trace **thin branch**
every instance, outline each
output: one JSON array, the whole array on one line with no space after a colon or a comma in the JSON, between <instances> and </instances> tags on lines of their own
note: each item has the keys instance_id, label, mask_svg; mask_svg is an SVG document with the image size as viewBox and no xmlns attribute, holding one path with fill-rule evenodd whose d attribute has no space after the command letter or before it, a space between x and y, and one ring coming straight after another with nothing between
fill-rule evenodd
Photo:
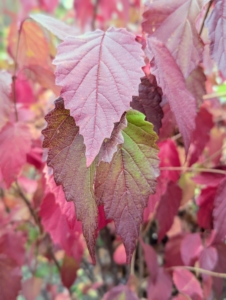
<instances>
[{"instance_id":1,"label":"thin branch","mask_svg":"<svg viewBox=\"0 0 226 300\"><path fill-rule=\"evenodd\" d=\"M197 272L208 275L215 277L222 278L226 278L226 273L220 273L207 270L202 268L187 266L175 266L173 267L167 268L164 270L171 271L177 269L186 269L192 271Z\"/></svg>"},{"instance_id":2,"label":"thin branch","mask_svg":"<svg viewBox=\"0 0 226 300\"><path fill-rule=\"evenodd\" d=\"M189 171L194 172L206 172L220 174L226 175L226 171L216 169L202 168L184 167L186 168L180 167L160 167L160 170L175 171L181 171L185 172Z\"/></svg>"},{"instance_id":3,"label":"thin branch","mask_svg":"<svg viewBox=\"0 0 226 300\"><path fill-rule=\"evenodd\" d=\"M200 37L201 36L204 26L205 21L208 15L213 1L211 0L209 3L203 19L199 32Z\"/></svg>"},{"instance_id":4,"label":"thin branch","mask_svg":"<svg viewBox=\"0 0 226 300\"><path fill-rule=\"evenodd\" d=\"M96 20L98 8L99 2L99 0L96 0L94 6L93 11L93 15L91 25L92 30L94 31L96 28Z\"/></svg>"},{"instance_id":5,"label":"thin branch","mask_svg":"<svg viewBox=\"0 0 226 300\"><path fill-rule=\"evenodd\" d=\"M224 92L220 92L222 93L216 92L218 93L214 93L203 95L202 99L203 97L203 100L214 99L212 98L226 97L226 93Z\"/></svg>"}]
</instances>

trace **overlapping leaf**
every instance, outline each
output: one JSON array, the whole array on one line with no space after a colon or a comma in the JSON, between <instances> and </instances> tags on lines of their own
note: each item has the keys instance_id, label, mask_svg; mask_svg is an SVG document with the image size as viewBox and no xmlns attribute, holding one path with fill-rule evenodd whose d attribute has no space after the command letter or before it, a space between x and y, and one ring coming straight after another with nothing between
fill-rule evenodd
<instances>
[{"instance_id":1,"label":"overlapping leaf","mask_svg":"<svg viewBox=\"0 0 226 300\"><path fill-rule=\"evenodd\" d=\"M12 81L11 76L8 72L4 71L1 71L0 74L0 130L6 123L8 119L9 118L11 105L10 100L11 85Z\"/></svg>"},{"instance_id":2,"label":"overlapping leaf","mask_svg":"<svg viewBox=\"0 0 226 300\"><path fill-rule=\"evenodd\" d=\"M129 111L127 114L128 125L122 133L124 138L124 144L119 146L119 150L114 156L110 164L101 162L97 170L96 181L96 195L100 202L104 204L106 217L115 221L116 227L116 231L122 238L126 249L127 257L127 262L130 262L135 245L136 239L139 234L139 226L142 221L143 210L147 204L148 196L155 191L156 179L158 175L158 159L157 154L158 152L156 144L157 136L153 130L153 125L144 120L144 115L136 111Z\"/></svg>"},{"instance_id":3,"label":"overlapping leaf","mask_svg":"<svg viewBox=\"0 0 226 300\"><path fill-rule=\"evenodd\" d=\"M186 85L187 89L191 92L194 97L195 97L197 106L198 108L203 102L203 97L206 93L206 89L205 85L206 77L204 73L204 70L199 66L195 69L194 69L186 80Z\"/></svg>"},{"instance_id":4,"label":"overlapping leaf","mask_svg":"<svg viewBox=\"0 0 226 300\"><path fill-rule=\"evenodd\" d=\"M64 99L65 107L70 110L70 114L74 118L79 129L80 134L84 137L84 141L86 148L87 166L90 166L100 149L101 145L105 138L110 138L115 123L119 121L123 113L129 109L130 102L132 95L137 94L139 79L142 75L141 67L143 66L142 54L140 45L135 41L134 36L124 29L116 29L112 27L105 32L99 30L76 37L67 37L65 41L61 43L58 49L58 53L54 61L56 67L56 84L62 86L62 90L61 94Z\"/></svg>"},{"instance_id":5,"label":"overlapping leaf","mask_svg":"<svg viewBox=\"0 0 226 300\"><path fill-rule=\"evenodd\" d=\"M186 151L187 153L191 140L192 133L195 127L196 105L196 101L192 94L187 90L183 76L180 70L176 64L172 56L166 47L159 41L154 38L149 38L148 44L147 55L151 62L151 71L156 77L158 85L162 88L163 94L167 99L175 118L180 131L183 137Z\"/></svg>"},{"instance_id":6,"label":"overlapping leaf","mask_svg":"<svg viewBox=\"0 0 226 300\"><path fill-rule=\"evenodd\" d=\"M156 38L165 44L175 59L185 78L188 77L192 70L196 68L198 64L202 59L203 44L195 27L195 22L197 17L206 1L202 0L170 0L172 1L164 0L155 0L147 4L147 9L143 15L144 21L142 25L145 32L149 33L149 35Z\"/></svg>"},{"instance_id":7,"label":"overlapping leaf","mask_svg":"<svg viewBox=\"0 0 226 300\"><path fill-rule=\"evenodd\" d=\"M163 112L161 107L160 104L162 100L162 93L161 88L158 87L154 76L150 74L148 77L145 77L141 78L141 82L139 86L139 96L133 96L132 102L131 103L131 107L141 112L146 115L146 120L152 123L154 126L155 131L158 133L159 129L162 125L161 121L163 117Z\"/></svg>"},{"instance_id":8,"label":"overlapping leaf","mask_svg":"<svg viewBox=\"0 0 226 300\"><path fill-rule=\"evenodd\" d=\"M75 124L74 119L70 116L69 111L64 108L63 98L59 98L55 103L55 109L46 116L48 127L42 131L45 138L42 146L49 149L47 164L53 168L55 181L63 186L64 191L67 201L74 201L76 209L77 219L82 222L84 236L85 236L88 248L93 259L95 261L94 251L98 214L97 207L93 191L93 185L94 167L86 168L85 160L85 148L82 137L79 133L79 129Z\"/></svg>"},{"instance_id":9,"label":"overlapping leaf","mask_svg":"<svg viewBox=\"0 0 226 300\"><path fill-rule=\"evenodd\" d=\"M210 47L210 51L213 58L217 64L219 69L226 78L226 8L225 1L223 0L216 0L214 1L215 5L214 8L206 21L206 24L209 31L209 37L211 42Z\"/></svg>"}]
</instances>

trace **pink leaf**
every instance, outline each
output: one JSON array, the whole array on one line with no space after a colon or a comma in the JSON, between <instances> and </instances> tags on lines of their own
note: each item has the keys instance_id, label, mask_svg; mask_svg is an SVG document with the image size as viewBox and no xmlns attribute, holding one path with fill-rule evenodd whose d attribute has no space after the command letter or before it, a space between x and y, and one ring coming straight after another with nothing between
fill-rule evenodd
<instances>
[{"instance_id":1,"label":"pink leaf","mask_svg":"<svg viewBox=\"0 0 226 300\"><path fill-rule=\"evenodd\" d=\"M170 182L165 193L161 198L156 210L155 218L157 222L158 226L158 240L161 241L165 235L172 225L173 223L174 217L177 213L182 197L182 191L175 183L171 182Z\"/></svg>"},{"instance_id":2,"label":"pink leaf","mask_svg":"<svg viewBox=\"0 0 226 300\"><path fill-rule=\"evenodd\" d=\"M214 1L215 5L214 8L206 21L206 25L208 29L209 33L209 37L211 42L210 47L210 51L213 58L217 64L220 71L223 73L224 77L226 77L226 30L225 32L226 24L226 10L225 1L223 0L216 0Z\"/></svg>"},{"instance_id":3,"label":"pink leaf","mask_svg":"<svg viewBox=\"0 0 226 300\"><path fill-rule=\"evenodd\" d=\"M10 187L11 183L16 180L17 177L23 166L26 162L26 156L29 152L31 147L31 138L29 128L25 124L17 122L18 123L7 123L2 129L0 133L0 150L1 154L0 159L0 169L6 183L7 187Z\"/></svg>"},{"instance_id":4,"label":"pink leaf","mask_svg":"<svg viewBox=\"0 0 226 300\"><path fill-rule=\"evenodd\" d=\"M165 263L164 267L167 268L169 268L173 266L181 266L184 264L181 257L181 253L180 248L181 250L181 244L184 237L184 235L180 234L175 236L174 236L171 238L169 240L166 245L165 250Z\"/></svg>"},{"instance_id":5,"label":"pink leaf","mask_svg":"<svg viewBox=\"0 0 226 300\"><path fill-rule=\"evenodd\" d=\"M40 14L31 14L30 17L52 33L60 39L64 40L66 37L72 35L70 36L78 35L79 31L76 27L72 27L61 21L46 15Z\"/></svg>"},{"instance_id":6,"label":"pink leaf","mask_svg":"<svg viewBox=\"0 0 226 300\"><path fill-rule=\"evenodd\" d=\"M183 240L181 244L181 256L183 261L185 265L190 265L194 264L195 260L197 260L198 259L201 252L203 250L202 241L199 233L196 233L192 234L188 234Z\"/></svg>"},{"instance_id":7,"label":"pink leaf","mask_svg":"<svg viewBox=\"0 0 226 300\"><path fill-rule=\"evenodd\" d=\"M183 76L170 53L166 47L160 42L154 38L150 38L148 41L148 45L147 54L151 62L151 71L156 77L158 85L162 88L163 94L167 99L175 118L180 131L183 137L185 145L185 149L187 153L191 140L192 133L195 127L196 107L196 100L190 93L187 89L185 83Z\"/></svg>"},{"instance_id":8,"label":"pink leaf","mask_svg":"<svg viewBox=\"0 0 226 300\"><path fill-rule=\"evenodd\" d=\"M221 182L218 187L214 201L213 220L214 228L217 232L217 237L222 240L225 239L226 235L226 207L225 203L226 199L226 176Z\"/></svg>"},{"instance_id":9,"label":"pink leaf","mask_svg":"<svg viewBox=\"0 0 226 300\"><path fill-rule=\"evenodd\" d=\"M149 279L147 288L148 296L148 300L167 300L170 298L172 291L172 281L169 275L163 268L159 268L158 273L157 279L154 283L150 277Z\"/></svg>"},{"instance_id":10,"label":"pink leaf","mask_svg":"<svg viewBox=\"0 0 226 300\"><path fill-rule=\"evenodd\" d=\"M24 281L23 280L22 287L22 293L26 300L33 300L37 298L39 296L43 282L43 279L41 278L36 277L32 277L28 279Z\"/></svg>"},{"instance_id":11,"label":"pink leaf","mask_svg":"<svg viewBox=\"0 0 226 300\"><path fill-rule=\"evenodd\" d=\"M195 69L202 58L203 44L195 27L195 21L203 6L203 0L171 0L170 2L166 0L156 0L147 5L147 9L143 15L144 19L142 26L144 31L148 33L150 37L154 37L163 42L167 47L175 59L185 78L187 78L193 69ZM180 97L178 99L182 100Z\"/></svg>"},{"instance_id":12,"label":"pink leaf","mask_svg":"<svg viewBox=\"0 0 226 300\"><path fill-rule=\"evenodd\" d=\"M64 99L66 108L70 109L70 113L75 120L81 134L84 138L84 142L86 147L87 166L90 166L100 149L101 145L105 138L110 138L115 123L119 121L123 113L129 109L131 96L137 93L139 83L139 79L142 75L142 69L143 61L141 57L141 46L135 41L135 37L124 29L116 29L112 27L105 32L98 30L76 37L67 37L65 41L60 44L58 48L58 53L53 63L57 66L56 71L56 84L63 86L61 94Z\"/></svg>"},{"instance_id":13,"label":"pink leaf","mask_svg":"<svg viewBox=\"0 0 226 300\"><path fill-rule=\"evenodd\" d=\"M0 130L6 123L9 118L11 107L11 103L10 98L11 88L12 78L10 74L8 72L1 70L0 73Z\"/></svg>"},{"instance_id":14,"label":"pink leaf","mask_svg":"<svg viewBox=\"0 0 226 300\"><path fill-rule=\"evenodd\" d=\"M142 248L144 252L144 258L147 265L148 270L151 281L156 282L158 275L159 268L158 265L158 260L157 255L154 249L149 245L143 242L143 241L140 237L140 242L142 246Z\"/></svg>"},{"instance_id":15,"label":"pink leaf","mask_svg":"<svg viewBox=\"0 0 226 300\"><path fill-rule=\"evenodd\" d=\"M139 300L138 296L126 286L124 285L120 285L115 287L114 287L104 295L103 300L116 300L120 299L127 300Z\"/></svg>"},{"instance_id":16,"label":"pink leaf","mask_svg":"<svg viewBox=\"0 0 226 300\"><path fill-rule=\"evenodd\" d=\"M199 263L200 267L201 268L212 271L215 267L217 265L218 259L218 253L216 248L212 246L204 248L200 255L199 259Z\"/></svg>"},{"instance_id":17,"label":"pink leaf","mask_svg":"<svg viewBox=\"0 0 226 300\"><path fill-rule=\"evenodd\" d=\"M180 292L187 295L193 300L202 300L203 298L203 292L202 290L199 282L193 274L189 271L185 269L175 269L173 273L173 279L174 283L179 291Z\"/></svg>"},{"instance_id":18,"label":"pink leaf","mask_svg":"<svg viewBox=\"0 0 226 300\"><path fill-rule=\"evenodd\" d=\"M39 4L40 4L42 10L46 10L48 12L52 13L56 8L58 6L59 0L39 0Z\"/></svg>"},{"instance_id":19,"label":"pink leaf","mask_svg":"<svg viewBox=\"0 0 226 300\"><path fill-rule=\"evenodd\" d=\"M123 244L120 244L116 249L114 253L114 260L117 264L121 265L126 264L126 253L125 248Z\"/></svg>"},{"instance_id":20,"label":"pink leaf","mask_svg":"<svg viewBox=\"0 0 226 300\"><path fill-rule=\"evenodd\" d=\"M150 73L148 77L143 77L141 78L141 82L139 86L139 96L133 96L133 99L131 103L131 107L141 112L146 115L146 120L153 124L155 130L158 134L160 128L162 124L161 121L163 117L163 112L160 103L162 100L162 91L157 85L155 77L152 75Z\"/></svg>"}]
</instances>

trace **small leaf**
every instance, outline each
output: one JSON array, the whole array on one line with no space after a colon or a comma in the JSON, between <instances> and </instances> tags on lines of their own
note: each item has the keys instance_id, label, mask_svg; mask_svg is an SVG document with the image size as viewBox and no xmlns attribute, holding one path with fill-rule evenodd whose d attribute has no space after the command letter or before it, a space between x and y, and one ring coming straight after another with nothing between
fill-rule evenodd
<instances>
[{"instance_id":1,"label":"small leaf","mask_svg":"<svg viewBox=\"0 0 226 300\"><path fill-rule=\"evenodd\" d=\"M141 78L141 82L139 86L139 96L133 96L133 99L131 103L131 107L141 112L146 116L146 120L154 125L154 129L158 134L159 130L159 129L162 125L161 121L163 117L163 112L161 107L160 104L162 100L162 93L161 89L157 86L156 80L154 76L150 74L148 77L143 77Z\"/></svg>"},{"instance_id":2,"label":"small leaf","mask_svg":"<svg viewBox=\"0 0 226 300\"><path fill-rule=\"evenodd\" d=\"M81 135L83 136L86 147L87 166L90 166L97 155L105 138L110 138L115 123L120 121L122 114L130 108L130 101L133 95L137 93L139 83L139 79L143 74L142 69L143 63L141 46L135 41L135 37L130 33L124 29L116 29L112 27L105 32L98 30L75 37L67 37L65 41L60 44L58 48L58 54L53 62L56 66L56 84L62 86L61 96L64 98L65 108L69 109L71 115L74 119Z\"/></svg>"},{"instance_id":3,"label":"small leaf","mask_svg":"<svg viewBox=\"0 0 226 300\"><path fill-rule=\"evenodd\" d=\"M104 295L103 300L139 300L138 296L127 286L123 285L119 285L114 287L110 290Z\"/></svg>"},{"instance_id":4,"label":"small leaf","mask_svg":"<svg viewBox=\"0 0 226 300\"><path fill-rule=\"evenodd\" d=\"M183 76L181 72L175 62L172 56L166 47L159 41L154 38L150 38L148 41L147 55L151 62L151 71L156 77L158 85L162 88L163 94L167 99L175 118L180 131L184 140L186 153L188 149L191 142L191 137L195 127L196 107L196 100L187 89L185 83Z\"/></svg>"},{"instance_id":5,"label":"small leaf","mask_svg":"<svg viewBox=\"0 0 226 300\"><path fill-rule=\"evenodd\" d=\"M113 219L116 225L116 232L122 237L126 250L128 264L131 259L139 232L139 225L141 224L143 211L147 203L149 195L155 191L156 183L156 179L159 174L158 165L158 152L156 144L157 136L153 130L153 125L144 120L144 115L136 111L130 110L126 115L128 123L127 127L123 130L124 144L119 146L118 152L114 156L110 164L101 162L97 169L95 189L97 197L101 203L103 203L107 219Z\"/></svg>"},{"instance_id":6,"label":"small leaf","mask_svg":"<svg viewBox=\"0 0 226 300\"><path fill-rule=\"evenodd\" d=\"M34 20L40 24L49 31L60 39L64 40L66 37L71 35L72 36L78 35L79 31L76 27L72 27L61 21L46 15L40 14L31 14L30 17Z\"/></svg>"},{"instance_id":7,"label":"small leaf","mask_svg":"<svg viewBox=\"0 0 226 300\"><path fill-rule=\"evenodd\" d=\"M93 164L90 168L86 168L85 149L82 136L79 133L79 129L75 124L74 119L70 116L69 111L64 108L63 98L60 98L55 101L55 109L45 116L48 123L47 128L42 131L45 138L43 144L43 148L49 148L48 158L47 160L48 166L52 167L54 171L54 177L57 185L62 184L67 201L71 201L75 202L77 220L82 221L83 232L89 250L94 263L95 261L95 245L98 216L98 212L93 190L93 180L95 168Z\"/></svg>"},{"instance_id":8,"label":"small leaf","mask_svg":"<svg viewBox=\"0 0 226 300\"><path fill-rule=\"evenodd\" d=\"M210 47L210 51L213 58L217 64L219 69L226 78L226 30L225 32L226 24L226 11L225 0L215 0L214 3L215 4L214 8L209 16L206 21L206 25L208 29L209 33L209 38L211 42Z\"/></svg>"},{"instance_id":9,"label":"small leaf","mask_svg":"<svg viewBox=\"0 0 226 300\"><path fill-rule=\"evenodd\" d=\"M200 235L200 233L194 233L192 234L188 234L183 240L181 244L181 256L183 261L185 265L193 265L195 261L199 258L199 256L203 249L202 241Z\"/></svg>"}]
</instances>

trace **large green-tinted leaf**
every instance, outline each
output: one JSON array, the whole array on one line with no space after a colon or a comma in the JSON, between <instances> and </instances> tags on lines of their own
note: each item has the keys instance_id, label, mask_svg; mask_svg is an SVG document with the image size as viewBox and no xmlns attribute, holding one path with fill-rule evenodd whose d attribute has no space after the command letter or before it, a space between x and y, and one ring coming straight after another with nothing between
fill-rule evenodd
<instances>
[{"instance_id":1,"label":"large green-tinted leaf","mask_svg":"<svg viewBox=\"0 0 226 300\"><path fill-rule=\"evenodd\" d=\"M106 218L115 220L116 231L122 238L126 249L127 257L127 261L129 264L136 244L136 240L139 234L139 227L142 222L143 211L147 203L149 195L155 191L156 183L156 179L159 174L159 170L158 166L159 162L158 157L158 149L156 145L157 136L153 129L153 125L143 119L146 117L141 113L132 109L126 114L128 125L123 131L124 144L118 146L118 150L114 155L110 163L101 162L97 169L95 187L96 196L100 204L103 203L105 208Z\"/></svg>"},{"instance_id":2,"label":"large green-tinted leaf","mask_svg":"<svg viewBox=\"0 0 226 300\"><path fill-rule=\"evenodd\" d=\"M94 164L89 168L86 167L85 146L83 142L83 137L79 133L79 129L75 124L73 117L71 117L69 111L64 108L64 103L62 97L55 101L55 109L45 116L48 123L47 128L42 131L45 138L42 146L49 149L47 164L53 168L55 181L57 185L62 185L63 187L66 199L75 203L77 219L81 221L83 226L83 233L93 260L95 262L95 244L98 212L93 191L93 181L95 169Z\"/></svg>"}]
</instances>

